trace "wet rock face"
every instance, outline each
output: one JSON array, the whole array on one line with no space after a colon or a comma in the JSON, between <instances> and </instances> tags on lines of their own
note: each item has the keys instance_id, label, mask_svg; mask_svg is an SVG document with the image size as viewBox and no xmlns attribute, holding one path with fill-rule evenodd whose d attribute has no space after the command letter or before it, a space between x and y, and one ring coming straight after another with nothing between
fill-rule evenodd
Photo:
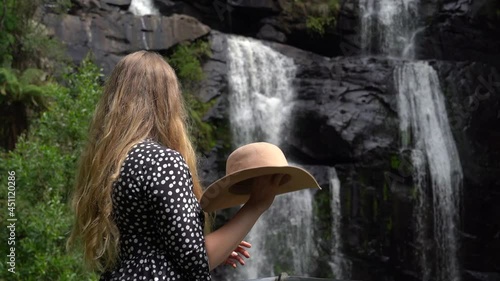
<instances>
[{"instance_id":1,"label":"wet rock face","mask_svg":"<svg viewBox=\"0 0 500 281\"><path fill-rule=\"evenodd\" d=\"M415 257L413 205L415 201L409 157L399 153L399 125L393 75L394 66L402 62L379 58L355 57L327 58L286 45L267 42L269 46L293 59L298 68L294 85L297 92L292 120L286 129L284 148L290 161L303 164L318 180L324 189L315 193L315 203L318 221L314 228L318 237L328 237L331 230L331 218L329 206L329 186L327 170L335 165L342 185L341 198L342 202L344 247L345 253L352 262L354 280L419 280ZM440 77L441 89L446 98L448 115L464 171L464 192L462 236L463 266L470 272L464 275L464 280L495 280L489 272L496 270L495 260L500 260L498 232L500 227L494 217L500 215L499 194L500 183L497 176L500 166L496 160L500 158L499 122L491 122L499 118L500 98L500 77L496 68L482 63L430 61ZM225 41L227 35L212 32L211 38L213 57L205 65L207 78L205 90L200 92L203 100L217 99L217 103L206 117L211 120L227 118L227 87ZM322 238L317 241L319 256L329 256L331 241ZM326 263L312 270L314 276L328 276L330 272ZM207 171L222 168L214 163ZM480 275L487 279L476 279Z\"/></svg>"},{"instance_id":2,"label":"wet rock face","mask_svg":"<svg viewBox=\"0 0 500 281\"><path fill-rule=\"evenodd\" d=\"M429 15L428 19L429 23L424 31L417 38L417 42L420 42L417 52L421 58L426 59L455 60L453 61L474 61L483 62L497 66L500 66L500 55L498 51L500 48L500 30L497 28L500 23L500 17L496 14L496 10L500 9L500 3L493 1L483 0L481 1L445 1L440 9Z\"/></svg>"},{"instance_id":3,"label":"wet rock face","mask_svg":"<svg viewBox=\"0 0 500 281\"><path fill-rule=\"evenodd\" d=\"M499 69L483 63L469 62L452 63L446 62L436 62L434 66L439 72L441 86L446 97L447 108L453 133L459 153L464 175L463 218L462 249L466 280L500 280L495 272L500 272L499 260L500 238L500 221L492 218L500 216L500 205L494 202L500 202L500 180L498 176L500 172L500 145L500 77Z\"/></svg>"},{"instance_id":4,"label":"wet rock face","mask_svg":"<svg viewBox=\"0 0 500 281\"><path fill-rule=\"evenodd\" d=\"M104 70L105 74L109 73L117 62L125 55L143 49L162 52L179 43L196 39L206 35L210 32L210 28L192 17L185 15L174 15L167 17L150 15L152 16L137 17L121 10L104 12L99 9L99 13L89 12L78 16L69 14L65 15L46 14L43 20L44 24L59 38L67 45L69 55L76 62L81 61L91 50L96 61Z\"/></svg>"},{"instance_id":5,"label":"wet rock face","mask_svg":"<svg viewBox=\"0 0 500 281\"><path fill-rule=\"evenodd\" d=\"M310 37L305 26L294 20L280 21L281 1L228 1L230 9L224 1L196 0L185 1L155 0L162 16L135 17L127 12L129 0L78 0L70 14L58 16L51 14L45 16L44 23L67 44L69 55L78 63L90 49L107 74L122 56L137 50L147 48L161 52L180 42L208 35L213 55L204 64L205 79L197 95L205 102L217 100L204 118L212 122L227 123L228 113L227 48L226 43L227 35L210 29L226 30L277 42L266 44L294 60L298 67L294 86L297 94L291 121L285 130L283 149L290 161L306 165L324 188L315 194L315 210L318 220L314 227L317 235L319 256L329 258L332 241L328 240L331 223L328 169L335 165L342 185L341 198L342 202L344 251L352 263L353 280L418 280L415 256L413 213L414 196L411 175L407 170L407 157L399 152L399 124L393 76L394 66L400 62L386 59L359 56L359 22L356 2L345 1L335 30L327 32L324 37ZM421 59L436 59L429 63L437 70L445 97L449 118L464 172L464 188L462 212L461 252L464 281L498 281L500 254L500 176L500 56L500 36L495 19L484 15L493 1L446 0L438 4L430 0L422 0L425 28L419 35L417 53ZM200 175L206 185L223 175L227 152L218 145L202 162ZM311 275L324 277L332 274L326 261L311 270ZM231 210L220 218L221 224L232 216Z\"/></svg>"},{"instance_id":6,"label":"wet rock face","mask_svg":"<svg viewBox=\"0 0 500 281\"><path fill-rule=\"evenodd\" d=\"M357 1L344 1L336 20L335 28L326 30L322 36L315 35L307 27L303 16L298 13L296 15L285 10L286 6L283 1L272 0L260 1L252 1L236 0L232 1L212 0L197 1L193 0L154 0L162 16L171 16L175 14L183 14L193 17L211 28L222 31L283 43L326 56L349 56L361 54L359 9ZM496 13L500 5L494 0L469 1L463 0L450 0L439 2L427 0L421 2L421 8L419 12L423 17L419 25L425 27L416 36L416 57L423 59L432 59L462 61L466 60L485 62L496 66L500 65L500 32L497 27L500 23L500 18ZM80 15L92 12L106 17L113 13L126 13L131 0L75 0L74 10L70 13Z\"/></svg>"},{"instance_id":7,"label":"wet rock face","mask_svg":"<svg viewBox=\"0 0 500 281\"><path fill-rule=\"evenodd\" d=\"M327 79L316 79L314 73L319 68L300 68L304 78L298 79L299 98L297 102L294 126L291 131L292 135L290 141L292 146L311 158L316 160L323 164L335 165L340 163L365 162L378 161L375 159L385 157L386 152L397 144L397 115L394 103L395 99L392 92L388 91L387 86L392 76L390 63L376 60L352 59L339 59L331 61L329 66L324 67L325 75L330 75ZM308 121L310 117L314 122ZM303 138L298 136L308 136Z\"/></svg>"},{"instance_id":8,"label":"wet rock face","mask_svg":"<svg viewBox=\"0 0 500 281\"><path fill-rule=\"evenodd\" d=\"M292 58L298 67L294 86L297 94L290 127L286 129L286 149L292 150L297 161L304 163L327 165L356 161L365 162L383 158L388 150L395 149L397 142L397 112L394 94L390 89L392 74L392 61L370 58L345 58L331 59L285 45L276 43L267 43L276 50ZM226 34L212 33L211 38L213 56L204 66L207 77L199 94L202 100L208 101L213 98L227 99L227 73L226 54L224 50ZM227 115L226 109L219 107L217 111L211 111L208 119Z\"/></svg>"},{"instance_id":9,"label":"wet rock face","mask_svg":"<svg viewBox=\"0 0 500 281\"><path fill-rule=\"evenodd\" d=\"M416 35L415 39L416 45L416 59L431 59L461 61L475 61L488 63L498 67L500 63L500 55L498 51L500 47L500 30L496 27L500 26L500 17L496 14L500 7L500 2L493 0L482 0L478 1L456 0L438 1L426 0L420 2L420 9L421 21L418 25L424 27ZM338 47L340 51L339 55L348 56L361 54L361 40L360 11L356 1L345 3L339 15L337 30L341 37Z\"/></svg>"}]
</instances>

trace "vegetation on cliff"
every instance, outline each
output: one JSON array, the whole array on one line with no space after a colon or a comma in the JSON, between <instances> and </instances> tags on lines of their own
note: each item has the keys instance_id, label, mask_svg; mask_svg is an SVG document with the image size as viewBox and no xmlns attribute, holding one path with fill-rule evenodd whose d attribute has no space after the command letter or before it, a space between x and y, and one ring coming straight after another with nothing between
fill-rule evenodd
<instances>
[{"instance_id":1,"label":"vegetation on cliff","mask_svg":"<svg viewBox=\"0 0 500 281\"><path fill-rule=\"evenodd\" d=\"M284 17L289 21L296 19L305 19L305 25L311 36L323 36L327 30L334 30L338 13L340 9L340 5L339 0L315 0L311 1L297 0L288 0L286 1L282 0L281 4L284 8Z\"/></svg>"},{"instance_id":2,"label":"vegetation on cliff","mask_svg":"<svg viewBox=\"0 0 500 281\"><path fill-rule=\"evenodd\" d=\"M53 38L38 21L41 6L55 10L68 10L68 0L47 0L23 1L5 0L0 5L0 103L1 115L0 138L2 142L0 152L0 176L3 186L7 186L8 172L15 173L16 194L12 213L17 220L15 235L16 274L9 272L7 262L0 263L0 280L97 280L97 275L83 269L81 253L77 251L68 252L65 247L66 239L71 228L72 216L68 203L73 184L78 158L87 136L88 125L101 92L103 79L100 69L88 57L77 69L66 61L62 44ZM210 106L197 100L194 95L203 74L200 62L210 54L210 47L205 40L178 45L168 54L167 59L176 69L188 104L192 122L192 133L199 150L208 150L214 146L214 129L201 119ZM7 211L8 193L3 191L0 195L0 208ZM9 254L11 245L1 243L0 252ZM9 214L3 211L0 215L1 222L6 222ZM8 231L0 234L1 241L7 241Z\"/></svg>"}]
</instances>

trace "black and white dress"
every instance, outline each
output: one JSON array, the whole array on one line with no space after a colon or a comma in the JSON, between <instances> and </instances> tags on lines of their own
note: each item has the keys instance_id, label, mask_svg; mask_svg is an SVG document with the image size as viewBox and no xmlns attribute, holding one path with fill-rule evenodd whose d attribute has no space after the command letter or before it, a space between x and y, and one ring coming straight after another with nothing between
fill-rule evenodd
<instances>
[{"instance_id":1,"label":"black and white dress","mask_svg":"<svg viewBox=\"0 0 500 281\"><path fill-rule=\"evenodd\" d=\"M102 273L100 281L117 280L211 280L203 232L204 215L199 204L192 191L193 184L189 168L180 153L151 140L146 140L131 148L121 168L119 179L114 183L112 196L113 202L114 218L120 233L120 260L115 270Z\"/></svg>"}]
</instances>

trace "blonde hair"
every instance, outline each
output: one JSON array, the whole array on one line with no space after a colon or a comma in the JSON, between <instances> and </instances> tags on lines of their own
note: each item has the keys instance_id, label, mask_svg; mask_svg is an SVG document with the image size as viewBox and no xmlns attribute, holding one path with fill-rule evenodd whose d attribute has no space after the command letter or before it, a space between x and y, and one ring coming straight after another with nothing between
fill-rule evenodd
<instances>
[{"instance_id":1,"label":"blonde hair","mask_svg":"<svg viewBox=\"0 0 500 281\"><path fill-rule=\"evenodd\" d=\"M150 138L180 153L186 160L193 178L193 191L198 200L201 196L202 190L199 182L196 165L196 155L189 137L187 126L187 115L183 99L175 73L168 63L158 54L144 51L138 51L127 56L120 60L111 74L104 88L103 94L97 106L90 126L88 143L81 156L72 201L72 207L75 213L75 223L68 242L69 248L76 241L81 241L84 252L84 261L92 270L103 271L113 268L116 264L119 256L119 231L112 217L112 184L118 178L121 166L129 150L136 144L146 138Z\"/></svg>"}]
</instances>

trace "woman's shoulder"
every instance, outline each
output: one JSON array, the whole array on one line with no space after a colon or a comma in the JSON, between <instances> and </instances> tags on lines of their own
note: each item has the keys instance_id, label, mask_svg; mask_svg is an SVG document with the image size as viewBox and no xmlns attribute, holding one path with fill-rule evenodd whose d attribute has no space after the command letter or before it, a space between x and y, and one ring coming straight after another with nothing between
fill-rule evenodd
<instances>
[{"instance_id":1,"label":"woman's shoulder","mask_svg":"<svg viewBox=\"0 0 500 281\"><path fill-rule=\"evenodd\" d=\"M158 165L158 164L166 162L185 162L184 158L179 152L160 143L154 140L150 139L146 139L141 141L132 147L128 154L127 158L131 158L136 160L140 162L140 164Z\"/></svg>"}]
</instances>

